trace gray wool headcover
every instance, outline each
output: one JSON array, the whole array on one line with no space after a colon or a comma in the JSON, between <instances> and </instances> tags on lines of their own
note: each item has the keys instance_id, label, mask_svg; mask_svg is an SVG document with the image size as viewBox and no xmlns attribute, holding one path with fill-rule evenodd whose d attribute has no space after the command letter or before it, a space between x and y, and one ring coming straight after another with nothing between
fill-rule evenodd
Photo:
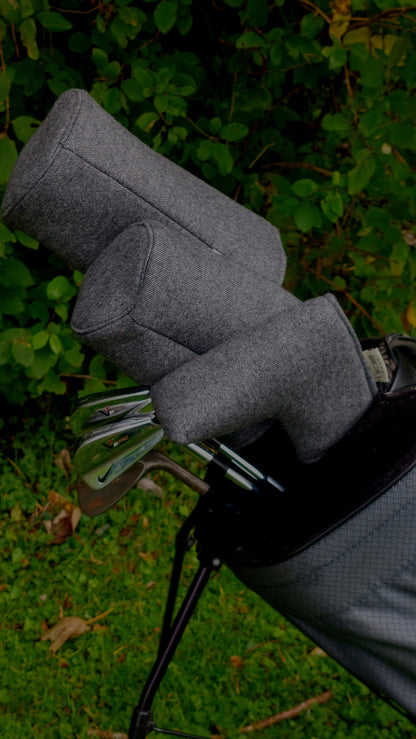
<instances>
[{"instance_id":1,"label":"gray wool headcover","mask_svg":"<svg viewBox=\"0 0 416 739\"><path fill-rule=\"evenodd\" d=\"M61 95L44 121L23 149L14 167L2 206L2 216L8 225L23 230L60 255L64 261L83 271L118 234L131 224L145 220L156 220L180 234L193 234L207 246L235 259L249 270L281 283L285 271L286 261L278 230L266 221L146 146L99 106L87 92L73 88Z\"/></svg>"},{"instance_id":2,"label":"gray wool headcover","mask_svg":"<svg viewBox=\"0 0 416 739\"><path fill-rule=\"evenodd\" d=\"M30 234L60 255L65 261L86 272L71 324L78 336L121 368L139 384L151 385L158 417L173 440L184 442L237 431L246 443L274 418L280 418L304 461L314 460L341 437L370 405L377 389L367 370L357 341L335 301L321 298L303 304L281 288L286 262L277 228L147 147L107 114L86 92L71 89L60 97L46 119L21 152L13 171L2 207L5 222Z\"/></svg>"}]
</instances>

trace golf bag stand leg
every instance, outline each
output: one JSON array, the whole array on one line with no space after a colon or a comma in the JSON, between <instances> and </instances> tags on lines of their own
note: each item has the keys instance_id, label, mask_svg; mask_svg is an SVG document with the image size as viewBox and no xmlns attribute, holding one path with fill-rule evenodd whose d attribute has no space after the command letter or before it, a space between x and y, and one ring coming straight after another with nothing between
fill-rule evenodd
<instances>
[{"instance_id":1,"label":"golf bag stand leg","mask_svg":"<svg viewBox=\"0 0 416 739\"><path fill-rule=\"evenodd\" d=\"M151 713L151 706L155 695L189 621L196 607L210 576L213 571L219 570L223 560L218 556L213 555L209 547L207 552L203 546L198 553L200 564L191 584L174 620L172 619L184 556L194 543L191 532L206 508L197 505L183 525L177 535L175 545L175 553L165 611L164 619L157 658L152 668L132 717L128 735L129 739L144 739L152 731L166 734L194 739L202 739L194 735L160 728L156 726Z\"/></svg>"}]
</instances>

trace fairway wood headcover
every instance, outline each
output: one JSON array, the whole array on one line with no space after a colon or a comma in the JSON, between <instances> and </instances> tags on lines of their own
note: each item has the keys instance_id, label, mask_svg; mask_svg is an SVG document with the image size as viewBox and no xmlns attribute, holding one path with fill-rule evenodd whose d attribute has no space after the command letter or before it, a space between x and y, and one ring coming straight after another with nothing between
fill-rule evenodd
<instances>
[{"instance_id":1,"label":"fairway wood headcover","mask_svg":"<svg viewBox=\"0 0 416 739\"><path fill-rule=\"evenodd\" d=\"M86 92L71 89L60 97L46 119L19 155L1 208L5 222L37 238L71 264L86 273L71 323L77 336L110 359L138 383L151 386L160 420L173 440L185 442L242 430L247 442L274 418L280 418L291 437L296 439L299 428L313 439L312 445L296 445L303 460L315 459L329 443L334 443L371 403L375 390L353 332L334 299L320 298L303 304L281 288L285 267L285 257L277 228L147 147L104 111ZM341 373L346 401L333 419ZM310 372L312 366L316 392L311 393ZM328 394L328 381L332 376L336 381ZM322 413L322 401L327 399L327 413ZM305 406L305 390L312 402Z\"/></svg>"}]
</instances>

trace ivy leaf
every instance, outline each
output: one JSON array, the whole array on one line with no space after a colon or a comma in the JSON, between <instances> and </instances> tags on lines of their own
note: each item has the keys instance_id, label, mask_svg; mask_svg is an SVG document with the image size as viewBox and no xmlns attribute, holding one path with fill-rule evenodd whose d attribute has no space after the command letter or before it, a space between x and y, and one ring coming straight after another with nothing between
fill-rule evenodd
<instances>
[{"instance_id":1,"label":"ivy leaf","mask_svg":"<svg viewBox=\"0 0 416 739\"><path fill-rule=\"evenodd\" d=\"M41 25L46 29L53 32L57 32L70 30L73 24L60 13L46 10L38 13L37 17Z\"/></svg>"},{"instance_id":2,"label":"ivy leaf","mask_svg":"<svg viewBox=\"0 0 416 739\"><path fill-rule=\"evenodd\" d=\"M89 48L91 44L91 40L89 36L82 32L76 32L71 35L68 41L68 46L70 50L76 53L82 53L86 52Z\"/></svg>"},{"instance_id":3,"label":"ivy leaf","mask_svg":"<svg viewBox=\"0 0 416 739\"><path fill-rule=\"evenodd\" d=\"M28 248L35 250L37 250L39 246L39 242L16 228L16 235L18 240L20 244L22 244Z\"/></svg>"},{"instance_id":4,"label":"ivy leaf","mask_svg":"<svg viewBox=\"0 0 416 739\"><path fill-rule=\"evenodd\" d=\"M222 176L228 174L232 171L234 165L234 161L232 156L229 150L225 144L219 143L214 143L212 147L212 155L218 166L218 170Z\"/></svg>"},{"instance_id":5,"label":"ivy leaf","mask_svg":"<svg viewBox=\"0 0 416 739\"><path fill-rule=\"evenodd\" d=\"M339 219L343 216L344 208L342 198L339 192L330 192L321 202L321 207L322 211L327 218L332 222L337 223Z\"/></svg>"},{"instance_id":6,"label":"ivy leaf","mask_svg":"<svg viewBox=\"0 0 416 739\"><path fill-rule=\"evenodd\" d=\"M156 26L162 33L166 34L172 29L175 24L177 17L177 5L169 0L162 0L155 9L154 14L154 18Z\"/></svg>"},{"instance_id":7,"label":"ivy leaf","mask_svg":"<svg viewBox=\"0 0 416 739\"><path fill-rule=\"evenodd\" d=\"M296 195L303 198L308 197L314 193L318 190L318 186L316 182L310 179L305 178L297 181L292 185L292 189Z\"/></svg>"},{"instance_id":8,"label":"ivy leaf","mask_svg":"<svg viewBox=\"0 0 416 739\"><path fill-rule=\"evenodd\" d=\"M24 311L25 305L22 299L22 292L17 290L8 290L7 288L3 288L0 293L0 314L13 316Z\"/></svg>"},{"instance_id":9,"label":"ivy leaf","mask_svg":"<svg viewBox=\"0 0 416 739\"><path fill-rule=\"evenodd\" d=\"M149 132L153 126L160 118L159 114L156 112L149 111L151 112L143 113L136 121L136 125L141 129L147 132Z\"/></svg>"},{"instance_id":10,"label":"ivy leaf","mask_svg":"<svg viewBox=\"0 0 416 739\"><path fill-rule=\"evenodd\" d=\"M27 374L32 378L39 380L45 377L49 371L57 362L58 356L53 354L48 348L43 348L36 351L34 360L31 364Z\"/></svg>"},{"instance_id":11,"label":"ivy leaf","mask_svg":"<svg viewBox=\"0 0 416 739\"><path fill-rule=\"evenodd\" d=\"M301 24L301 35L309 39L313 39L320 32L324 26L324 21L322 17L313 13L308 13L302 17Z\"/></svg>"},{"instance_id":12,"label":"ivy leaf","mask_svg":"<svg viewBox=\"0 0 416 739\"><path fill-rule=\"evenodd\" d=\"M250 25L254 27L260 27L265 25L267 21L269 12L268 0L247 0L247 12L249 17Z\"/></svg>"},{"instance_id":13,"label":"ivy leaf","mask_svg":"<svg viewBox=\"0 0 416 739\"><path fill-rule=\"evenodd\" d=\"M28 53L29 58L35 61L39 59L39 50L36 39L37 31L36 24L33 18L27 18L19 27L19 31L23 45L24 45Z\"/></svg>"},{"instance_id":14,"label":"ivy leaf","mask_svg":"<svg viewBox=\"0 0 416 739\"><path fill-rule=\"evenodd\" d=\"M0 139L0 160L1 164L0 171L0 185L3 185L7 183L17 157L17 151L15 143L7 135Z\"/></svg>"},{"instance_id":15,"label":"ivy leaf","mask_svg":"<svg viewBox=\"0 0 416 739\"><path fill-rule=\"evenodd\" d=\"M350 124L347 118L343 115L339 113L332 114L327 114L323 117L322 122L322 128L327 131L345 132L349 130Z\"/></svg>"},{"instance_id":16,"label":"ivy leaf","mask_svg":"<svg viewBox=\"0 0 416 739\"><path fill-rule=\"evenodd\" d=\"M34 352L31 344L28 338L23 337L13 341L12 344L12 354L17 363L27 367L31 365L34 359Z\"/></svg>"},{"instance_id":17,"label":"ivy leaf","mask_svg":"<svg viewBox=\"0 0 416 739\"><path fill-rule=\"evenodd\" d=\"M45 330L41 330L32 336L32 346L35 351L40 349L45 346L49 339L49 333Z\"/></svg>"},{"instance_id":18,"label":"ivy leaf","mask_svg":"<svg viewBox=\"0 0 416 739\"><path fill-rule=\"evenodd\" d=\"M220 132L220 137L230 142L235 142L240 140L244 138L248 135L249 131L248 126L242 123L235 122L231 122L223 126Z\"/></svg>"},{"instance_id":19,"label":"ivy leaf","mask_svg":"<svg viewBox=\"0 0 416 739\"><path fill-rule=\"evenodd\" d=\"M265 46L265 42L263 38L258 34L254 31L248 31L239 37L236 42L236 49L258 48L262 48Z\"/></svg>"},{"instance_id":20,"label":"ivy leaf","mask_svg":"<svg viewBox=\"0 0 416 739\"><path fill-rule=\"evenodd\" d=\"M206 161L210 158L214 144L211 140L207 139L203 139L200 143L197 150L197 156L200 161Z\"/></svg>"},{"instance_id":21,"label":"ivy leaf","mask_svg":"<svg viewBox=\"0 0 416 739\"><path fill-rule=\"evenodd\" d=\"M306 233L314 227L320 228L322 221L320 212L316 206L306 201L299 204L294 210L293 215L295 225L304 233Z\"/></svg>"},{"instance_id":22,"label":"ivy leaf","mask_svg":"<svg viewBox=\"0 0 416 739\"><path fill-rule=\"evenodd\" d=\"M83 360L84 360L84 356L80 349L78 344L72 348L64 352L63 355L64 359L72 366L77 368L82 366Z\"/></svg>"},{"instance_id":23,"label":"ivy leaf","mask_svg":"<svg viewBox=\"0 0 416 739\"><path fill-rule=\"evenodd\" d=\"M43 392L56 394L61 395L65 394L67 390L67 387L65 383L59 379L59 377L51 371L43 378L38 387L38 393L42 394Z\"/></svg>"},{"instance_id":24,"label":"ivy leaf","mask_svg":"<svg viewBox=\"0 0 416 739\"><path fill-rule=\"evenodd\" d=\"M37 128L40 124L40 121L30 116L23 115L16 118L12 121L14 131L17 139L25 144L29 140Z\"/></svg>"},{"instance_id":25,"label":"ivy leaf","mask_svg":"<svg viewBox=\"0 0 416 739\"><path fill-rule=\"evenodd\" d=\"M13 257L9 257L4 263L0 272L0 284L2 284L8 288L26 288L35 285L34 280L29 270L23 262Z\"/></svg>"},{"instance_id":26,"label":"ivy leaf","mask_svg":"<svg viewBox=\"0 0 416 739\"><path fill-rule=\"evenodd\" d=\"M369 182L375 171L375 159L368 156L369 152L365 151L363 154L363 159L349 172L347 177L348 185L348 192L351 196L362 192Z\"/></svg>"},{"instance_id":27,"label":"ivy leaf","mask_svg":"<svg viewBox=\"0 0 416 739\"><path fill-rule=\"evenodd\" d=\"M76 292L75 288L71 284L69 280L64 275L59 275L51 280L47 285L46 294L49 299L59 301L63 299L70 299Z\"/></svg>"},{"instance_id":28,"label":"ivy leaf","mask_svg":"<svg viewBox=\"0 0 416 739\"><path fill-rule=\"evenodd\" d=\"M58 355L62 353L63 349L62 343L58 335L51 335L49 338L49 342L51 349L54 354Z\"/></svg>"},{"instance_id":29,"label":"ivy leaf","mask_svg":"<svg viewBox=\"0 0 416 739\"><path fill-rule=\"evenodd\" d=\"M139 102L143 101L144 97L142 90L137 81L133 77L122 81L121 87L124 93L128 99L134 102Z\"/></svg>"}]
</instances>

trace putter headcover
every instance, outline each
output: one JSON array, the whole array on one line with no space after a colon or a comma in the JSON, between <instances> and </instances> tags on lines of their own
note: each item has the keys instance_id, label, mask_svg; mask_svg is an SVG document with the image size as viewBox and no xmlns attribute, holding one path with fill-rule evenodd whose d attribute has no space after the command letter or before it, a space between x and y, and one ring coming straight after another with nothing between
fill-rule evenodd
<instances>
[{"instance_id":1,"label":"putter headcover","mask_svg":"<svg viewBox=\"0 0 416 739\"><path fill-rule=\"evenodd\" d=\"M360 411L370 403L373 395L356 339L334 299L320 298L303 304L281 288L286 262L277 228L145 146L103 110L86 92L71 89L60 97L45 120L19 155L1 208L5 222L37 238L68 262L86 273L71 323L76 334L110 359L138 383L151 386L157 415L172 439L184 443L243 429L242 437L247 442L260 433L274 417L281 417L290 436L304 425L311 442L299 452L304 459L315 459L333 431L322 423L322 396L329 377L339 378L333 362L345 373L343 425L352 425ZM286 390L297 385L310 394L306 411L303 396ZM304 422L316 415L311 405L316 405L321 431ZM311 397L309 379L312 365L318 391ZM357 372L365 387L357 390ZM281 414L282 393L286 400Z\"/></svg>"}]
</instances>

